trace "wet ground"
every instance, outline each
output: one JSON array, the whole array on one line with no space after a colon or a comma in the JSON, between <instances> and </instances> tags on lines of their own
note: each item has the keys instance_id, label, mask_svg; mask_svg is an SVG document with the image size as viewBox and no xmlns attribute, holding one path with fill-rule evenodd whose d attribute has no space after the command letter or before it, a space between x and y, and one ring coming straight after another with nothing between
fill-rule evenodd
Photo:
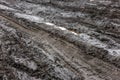
<instances>
[{"instance_id":1,"label":"wet ground","mask_svg":"<svg viewBox=\"0 0 120 80\"><path fill-rule=\"evenodd\" d=\"M1 0L0 3L0 51L0 79L3 80L120 80L119 78L120 72L119 68L120 66L119 62L120 62L119 58L120 50L120 33L119 10L119 1L101 1L103 0L97 1L87 1L87 0L83 2L82 0L68 1L51 0L37 1L30 0L20 1L10 0L12 1L5 0ZM76 4L80 2L82 4Z\"/></svg>"}]
</instances>

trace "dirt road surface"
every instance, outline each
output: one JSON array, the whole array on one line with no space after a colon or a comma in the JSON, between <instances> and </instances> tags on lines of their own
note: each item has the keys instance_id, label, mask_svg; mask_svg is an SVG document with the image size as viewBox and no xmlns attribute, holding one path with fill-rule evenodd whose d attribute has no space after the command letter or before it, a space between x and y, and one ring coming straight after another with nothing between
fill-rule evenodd
<instances>
[{"instance_id":1,"label":"dirt road surface","mask_svg":"<svg viewBox=\"0 0 120 80\"><path fill-rule=\"evenodd\" d=\"M120 51L120 11L119 13L120 8L119 1L105 0L47 0L0 0L0 80L120 80Z\"/></svg>"}]
</instances>

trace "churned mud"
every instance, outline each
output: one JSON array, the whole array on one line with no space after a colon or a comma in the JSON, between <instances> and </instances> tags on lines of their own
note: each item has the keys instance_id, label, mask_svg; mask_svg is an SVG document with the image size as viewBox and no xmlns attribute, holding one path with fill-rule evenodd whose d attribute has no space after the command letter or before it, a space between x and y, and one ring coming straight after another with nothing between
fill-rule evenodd
<instances>
[{"instance_id":1,"label":"churned mud","mask_svg":"<svg viewBox=\"0 0 120 80\"><path fill-rule=\"evenodd\" d=\"M1 0L0 3L0 80L120 80L120 63L120 34L120 5L119 1L107 0Z\"/></svg>"}]
</instances>

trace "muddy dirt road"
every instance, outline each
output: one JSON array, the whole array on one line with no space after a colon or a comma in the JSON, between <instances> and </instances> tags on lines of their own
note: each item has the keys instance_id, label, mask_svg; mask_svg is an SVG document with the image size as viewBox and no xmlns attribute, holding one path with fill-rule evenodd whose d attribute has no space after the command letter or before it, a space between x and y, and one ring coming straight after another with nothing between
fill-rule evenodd
<instances>
[{"instance_id":1,"label":"muddy dirt road","mask_svg":"<svg viewBox=\"0 0 120 80\"><path fill-rule=\"evenodd\" d=\"M1 0L0 3L0 80L120 80L120 56L119 58L120 52L120 38L119 5L118 1L115 2L111 0L106 1L102 0L98 0L92 1L87 0L83 2L82 0L42 0L11 0L12 1L6 0Z\"/></svg>"}]
</instances>

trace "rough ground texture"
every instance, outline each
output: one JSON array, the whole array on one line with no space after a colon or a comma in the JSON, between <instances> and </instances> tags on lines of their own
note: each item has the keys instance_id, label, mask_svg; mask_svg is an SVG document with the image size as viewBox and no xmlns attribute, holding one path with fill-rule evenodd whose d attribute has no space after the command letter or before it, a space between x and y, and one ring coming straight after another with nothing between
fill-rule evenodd
<instances>
[{"instance_id":1,"label":"rough ground texture","mask_svg":"<svg viewBox=\"0 0 120 80\"><path fill-rule=\"evenodd\" d=\"M0 0L0 80L120 80L120 23L120 0Z\"/></svg>"}]
</instances>

